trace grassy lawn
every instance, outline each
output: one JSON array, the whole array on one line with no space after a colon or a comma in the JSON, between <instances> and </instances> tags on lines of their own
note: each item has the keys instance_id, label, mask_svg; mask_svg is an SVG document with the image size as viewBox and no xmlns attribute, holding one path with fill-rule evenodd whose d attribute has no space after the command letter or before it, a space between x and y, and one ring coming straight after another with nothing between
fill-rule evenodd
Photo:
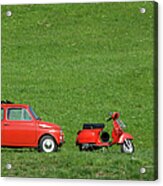
<instances>
[{"instance_id":1,"label":"grassy lawn","mask_svg":"<svg viewBox=\"0 0 163 186\"><path fill-rule=\"evenodd\" d=\"M40 153L33 149L2 149L2 176L35 177L66 178L112 179L153 180L156 172L154 140L156 140L156 136L154 136L155 120L154 93L154 71L155 67L154 60L154 2L140 2L138 3L106 3L84 4L29 5L17 6L2 6L2 62L1 66L2 70L2 99L8 99L18 103L25 103L31 105L39 116L44 120L61 125L64 131L66 139L66 144L61 148L59 152L50 154ZM75 145L75 140L77 131L82 128L82 124L86 122L92 122L103 123L109 111L117 111L121 112L121 119L127 123L127 132L131 133L134 137L135 152L133 155L121 154L118 146L109 148L108 151L80 152ZM146 174L140 174L138 170L142 167L146 168ZM142 7L146 7L146 13L142 14L138 11ZM12 11L12 16L7 18L6 14L7 9ZM6 167L7 162L12 164L12 169L7 171ZM111 131L112 126L109 122L105 129Z\"/></svg>"}]
</instances>

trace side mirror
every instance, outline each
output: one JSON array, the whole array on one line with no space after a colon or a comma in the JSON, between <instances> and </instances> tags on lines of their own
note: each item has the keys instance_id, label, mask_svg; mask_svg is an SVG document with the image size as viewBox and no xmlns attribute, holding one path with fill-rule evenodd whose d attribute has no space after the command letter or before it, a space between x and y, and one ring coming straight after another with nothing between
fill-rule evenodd
<instances>
[{"instance_id":1,"label":"side mirror","mask_svg":"<svg viewBox=\"0 0 163 186\"><path fill-rule=\"evenodd\" d=\"M109 112L108 115L111 116L112 116L113 112Z\"/></svg>"}]
</instances>

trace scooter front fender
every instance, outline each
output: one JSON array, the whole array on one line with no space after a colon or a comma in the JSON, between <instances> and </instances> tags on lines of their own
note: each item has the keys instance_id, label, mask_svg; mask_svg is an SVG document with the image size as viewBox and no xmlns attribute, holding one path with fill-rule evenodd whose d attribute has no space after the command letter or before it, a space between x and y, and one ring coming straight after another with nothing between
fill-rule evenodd
<instances>
[{"instance_id":1,"label":"scooter front fender","mask_svg":"<svg viewBox=\"0 0 163 186\"><path fill-rule=\"evenodd\" d=\"M118 141L119 144L122 144L126 138L127 139L133 140L133 136L128 133L123 133L120 137Z\"/></svg>"}]
</instances>

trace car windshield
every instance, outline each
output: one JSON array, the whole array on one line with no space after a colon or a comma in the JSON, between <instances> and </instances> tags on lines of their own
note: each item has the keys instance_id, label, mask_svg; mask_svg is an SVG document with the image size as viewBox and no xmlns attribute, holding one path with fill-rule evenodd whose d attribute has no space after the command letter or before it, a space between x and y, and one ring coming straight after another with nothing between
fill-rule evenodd
<instances>
[{"instance_id":1,"label":"car windshield","mask_svg":"<svg viewBox=\"0 0 163 186\"><path fill-rule=\"evenodd\" d=\"M40 118L40 117L36 115L36 114L33 110L31 106L30 109L30 110L32 114L35 118L37 120L41 119Z\"/></svg>"}]
</instances>

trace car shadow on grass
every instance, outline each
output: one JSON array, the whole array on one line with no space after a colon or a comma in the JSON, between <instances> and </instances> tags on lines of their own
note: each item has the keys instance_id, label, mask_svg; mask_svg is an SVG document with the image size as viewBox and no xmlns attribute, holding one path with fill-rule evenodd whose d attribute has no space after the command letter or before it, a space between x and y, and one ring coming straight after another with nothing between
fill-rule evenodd
<instances>
[{"instance_id":1,"label":"car shadow on grass","mask_svg":"<svg viewBox=\"0 0 163 186\"><path fill-rule=\"evenodd\" d=\"M9 147L1 147L1 153L4 153L2 152L7 153L11 152L12 154L12 152L19 153L25 153L34 152L40 154L48 154L44 152L40 152L36 149L38 148L23 148ZM60 148L59 148L57 152L51 152L54 153L58 153L62 151Z\"/></svg>"},{"instance_id":2,"label":"car shadow on grass","mask_svg":"<svg viewBox=\"0 0 163 186\"><path fill-rule=\"evenodd\" d=\"M37 149L33 148L13 148L1 147L1 153L6 152L15 152L19 153L28 152L37 152Z\"/></svg>"}]
</instances>

